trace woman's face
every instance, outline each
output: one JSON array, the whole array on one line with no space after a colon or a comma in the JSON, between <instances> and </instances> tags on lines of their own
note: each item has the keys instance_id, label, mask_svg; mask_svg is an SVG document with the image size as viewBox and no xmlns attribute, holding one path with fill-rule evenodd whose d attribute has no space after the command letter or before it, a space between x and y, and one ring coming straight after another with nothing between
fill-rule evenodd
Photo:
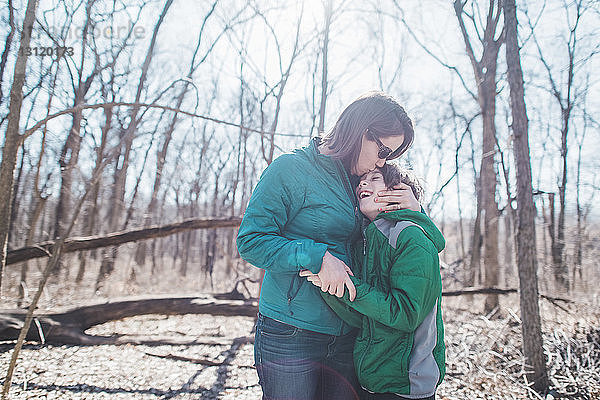
<instances>
[{"instance_id":1,"label":"woman's face","mask_svg":"<svg viewBox=\"0 0 600 400\"><path fill-rule=\"evenodd\" d=\"M352 166L351 173L354 175L361 176L382 166L386 160L378 158L379 147L377 143L371 140L363 133L360 153L356 164ZM393 151L397 150L402 144L404 140L404 135L392 136L379 138L383 145L387 146Z\"/></svg>"},{"instance_id":2,"label":"woman's face","mask_svg":"<svg viewBox=\"0 0 600 400\"><path fill-rule=\"evenodd\" d=\"M373 220L379 213L379 208L385 203L376 203L375 199L380 191L387 189L382 175L380 171L377 169L363 175L356 189L356 194L361 212L371 220Z\"/></svg>"}]
</instances>

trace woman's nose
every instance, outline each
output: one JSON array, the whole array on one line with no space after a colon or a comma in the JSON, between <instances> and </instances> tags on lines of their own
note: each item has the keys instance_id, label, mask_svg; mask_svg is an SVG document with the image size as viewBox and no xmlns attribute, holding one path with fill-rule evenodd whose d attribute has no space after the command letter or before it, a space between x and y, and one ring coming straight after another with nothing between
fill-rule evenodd
<instances>
[{"instance_id":1,"label":"woman's nose","mask_svg":"<svg viewBox=\"0 0 600 400\"><path fill-rule=\"evenodd\" d=\"M366 180L362 180L359 182L359 186L366 186L367 184Z\"/></svg>"}]
</instances>

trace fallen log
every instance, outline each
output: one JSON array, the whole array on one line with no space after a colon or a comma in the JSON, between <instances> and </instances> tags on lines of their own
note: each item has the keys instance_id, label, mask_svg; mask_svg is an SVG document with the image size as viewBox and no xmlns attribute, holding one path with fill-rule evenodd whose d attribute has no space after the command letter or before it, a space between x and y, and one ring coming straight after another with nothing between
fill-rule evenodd
<instances>
[{"instance_id":1,"label":"fallen log","mask_svg":"<svg viewBox=\"0 0 600 400\"><path fill-rule=\"evenodd\" d=\"M92 345L109 344L140 344L151 345L174 344L179 345L204 343L197 338L173 338L142 335L118 335L108 336L90 335L84 332L90 328L107 322L135 316L152 314L167 315L203 314L227 316L242 316L255 317L257 312L257 303L255 299L239 299L239 292L233 292L200 297L190 296L155 298L157 297L140 297L119 299L46 313L39 312L34 314L34 321L25 338L30 341L57 344ZM16 341L24 322L26 310L0 310L0 341ZM443 291L442 296L457 296L471 294L487 294L491 293L504 294L516 293L517 289L481 288L468 288L463 290ZM569 299L557 298L542 295L539 297L554 301L573 302Z\"/></svg>"},{"instance_id":2,"label":"fallen log","mask_svg":"<svg viewBox=\"0 0 600 400\"><path fill-rule=\"evenodd\" d=\"M128 242L132 242L167 236L189 230L198 229L218 228L229 227L237 227L241 222L241 218L237 217L228 217L230 218L191 219L176 223L159 226L110 233L102 236L76 237L65 239L64 244L63 253L94 249L104 247L121 245ZM49 257L54 241L48 241L21 248L7 251L7 265L25 261L36 258Z\"/></svg>"},{"instance_id":3,"label":"fallen log","mask_svg":"<svg viewBox=\"0 0 600 400\"><path fill-rule=\"evenodd\" d=\"M60 344L94 345L105 344L135 343L140 344L144 343L155 344L165 342L152 336L135 336L130 338L122 335L106 336L89 335L84 332L91 327L111 321L139 315L159 314L164 315L202 314L229 316L255 316L257 311L257 303L253 300L238 300L220 299L210 296L203 297L175 297L155 298L141 297L118 300L72 308L49 313L34 313L34 322L26 335L27 340L45 343ZM16 340L23 325L27 310L0 310L0 341L9 341Z\"/></svg>"},{"instance_id":4,"label":"fallen log","mask_svg":"<svg viewBox=\"0 0 600 400\"><path fill-rule=\"evenodd\" d=\"M451 297L464 295L483 294L504 294L517 293L517 289L511 288L506 289L487 287L489 288L467 288L459 290L451 291L443 291L441 296Z\"/></svg>"},{"instance_id":5,"label":"fallen log","mask_svg":"<svg viewBox=\"0 0 600 400\"><path fill-rule=\"evenodd\" d=\"M518 289L512 288L505 288L507 289L489 287L477 288L472 287L459 290L451 291L447 290L442 292L442 296L449 297L459 296L463 295L486 294L507 294L518 293ZM573 303L573 300L566 298L557 297L540 294L540 298L548 300L554 304L558 301L566 303Z\"/></svg>"}]
</instances>

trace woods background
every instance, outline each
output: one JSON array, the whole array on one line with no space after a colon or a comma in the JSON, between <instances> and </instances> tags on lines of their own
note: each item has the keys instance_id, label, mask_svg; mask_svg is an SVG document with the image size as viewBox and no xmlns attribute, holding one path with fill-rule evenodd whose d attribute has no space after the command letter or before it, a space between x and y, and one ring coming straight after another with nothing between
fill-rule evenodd
<instances>
[{"instance_id":1,"label":"woods background","mask_svg":"<svg viewBox=\"0 0 600 400\"><path fill-rule=\"evenodd\" d=\"M260 172L280 153L308 144L308 138L331 127L344 106L365 90L382 89L394 95L408 110L416 125L416 141L403 161L427 182L426 208L449 240L443 256L446 287L481 285L515 287L514 236L516 186L504 55L502 10L496 2L423 2L218 2L40 2L27 47L20 52L28 56L20 115L8 110L25 3L10 1L3 11L2 94L2 127L5 134L10 120L18 118L19 131L8 231L8 249L15 249L61 237L72 219L76 222L69 236L95 236L117 231L176 222L188 218L241 216ZM595 73L600 42L598 1L530 1L518 8L530 138L541 288L552 293L597 294L597 208L593 207L598 189L598 80ZM54 276L63 289L110 295L152 291L197 290L254 275L253 269L240 261L235 248L235 228L183 232L169 237L65 256ZM3 272L2 297L14 299L34 285L42 260L8 265ZM88 195L78 216L72 212L87 189ZM214 271L226 272L215 283Z\"/></svg>"},{"instance_id":2,"label":"woods background","mask_svg":"<svg viewBox=\"0 0 600 400\"><path fill-rule=\"evenodd\" d=\"M5 307L28 306L53 248L47 243L78 237L102 238L119 231L142 230L127 243L102 242L98 248L64 253L52 270L41 301L45 307L88 299L143 294L228 292L235 289L247 297L256 296L258 270L239 259L235 245L236 227L262 170L279 154L307 144L309 139L330 128L343 107L366 90L384 90L400 100L415 123L415 143L401 161L426 181L426 210L447 237L442 273L445 291L477 287L519 289L516 254L517 178L505 41L506 27L502 1L356 1L316 0L294 1L200 1L8 0L1 11L0 128L4 136L0 185L0 238L7 247L2 252L0 294ZM600 2L592 0L528 0L517 4L519 43L528 120L535 222L535 247L540 293L598 305L600 270L596 261L600 255L598 194L600 134L599 99ZM166 237L143 229L191 219L204 221L201 229L193 223ZM498 310L499 294L490 294L474 306L486 315ZM15 252L34 249L30 260L15 262Z\"/></svg>"}]
</instances>

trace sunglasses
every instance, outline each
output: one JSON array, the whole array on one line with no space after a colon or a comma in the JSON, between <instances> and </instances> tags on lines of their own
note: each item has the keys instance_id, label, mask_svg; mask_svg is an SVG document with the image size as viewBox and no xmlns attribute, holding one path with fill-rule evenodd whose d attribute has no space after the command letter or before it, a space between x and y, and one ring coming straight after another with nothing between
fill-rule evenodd
<instances>
[{"instance_id":1,"label":"sunglasses","mask_svg":"<svg viewBox=\"0 0 600 400\"><path fill-rule=\"evenodd\" d=\"M384 160L391 160L400 157L403 151L403 145L394 151L382 143L374 133L370 129L366 129L372 139L375 141L378 146L378 158Z\"/></svg>"}]
</instances>

